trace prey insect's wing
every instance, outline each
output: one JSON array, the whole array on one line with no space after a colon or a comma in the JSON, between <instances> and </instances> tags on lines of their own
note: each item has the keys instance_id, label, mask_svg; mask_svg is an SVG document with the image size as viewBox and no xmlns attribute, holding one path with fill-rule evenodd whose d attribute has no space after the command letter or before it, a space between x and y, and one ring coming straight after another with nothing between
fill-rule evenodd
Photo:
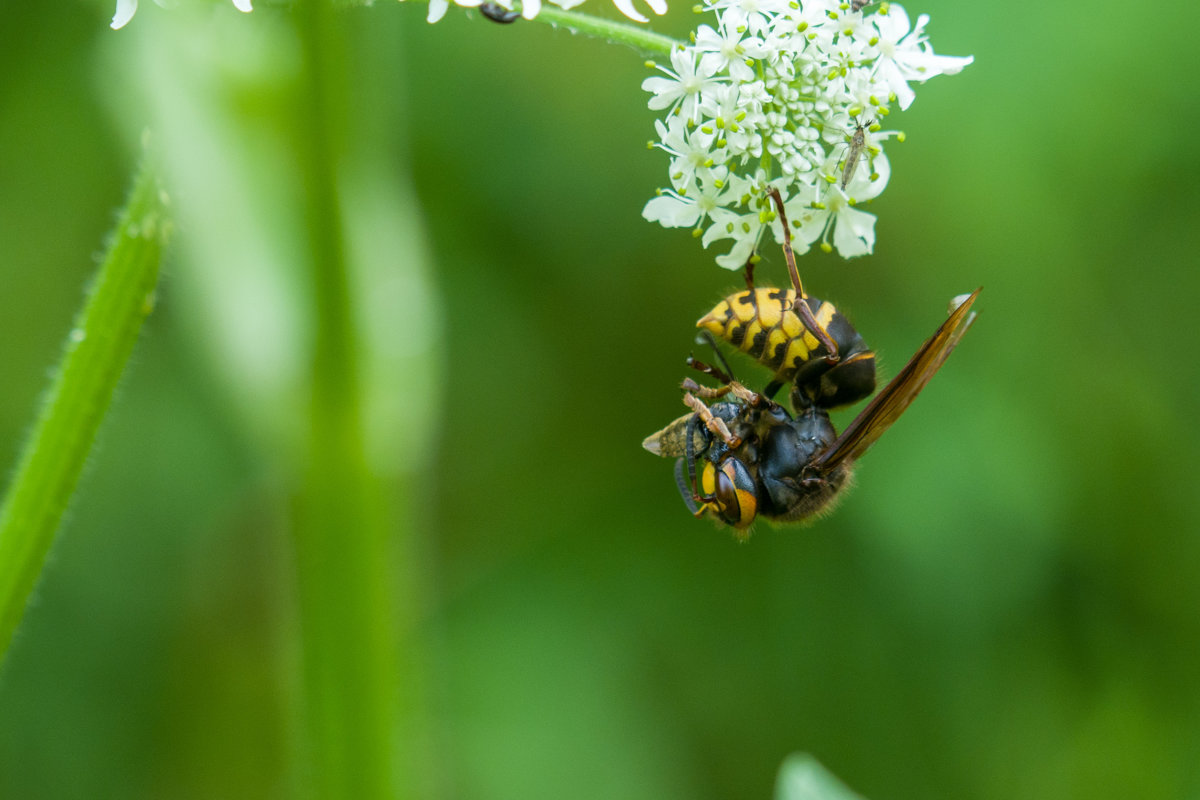
<instances>
[{"instance_id":1,"label":"prey insect's wing","mask_svg":"<svg viewBox=\"0 0 1200 800\"><path fill-rule=\"evenodd\" d=\"M834 442L813 464L827 468L832 468L844 462L857 460L900 416L943 364L976 317L970 310L981 289L966 297L885 388L878 393L867 406L846 428Z\"/></svg>"},{"instance_id":2,"label":"prey insect's wing","mask_svg":"<svg viewBox=\"0 0 1200 800\"><path fill-rule=\"evenodd\" d=\"M688 432L688 422L694 414L690 412L673 421L662 429L645 438L642 444L645 449L658 456L673 458L683 456Z\"/></svg>"}]
</instances>

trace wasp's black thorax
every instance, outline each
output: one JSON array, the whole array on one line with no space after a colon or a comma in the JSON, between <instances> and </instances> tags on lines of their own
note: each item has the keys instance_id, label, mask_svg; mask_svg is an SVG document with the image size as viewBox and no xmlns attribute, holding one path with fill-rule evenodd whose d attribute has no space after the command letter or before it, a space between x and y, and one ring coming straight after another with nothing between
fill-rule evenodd
<instances>
[{"instance_id":1,"label":"wasp's black thorax","mask_svg":"<svg viewBox=\"0 0 1200 800\"><path fill-rule=\"evenodd\" d=\"M826 412L818 409L809 409L796 418L771 429L763 441L758 466L758 478L763 490L760 497L760 513L781 520L798 519L811 515L826 505L848 477L846 471L828 474L813 466L819 456L829 448L836 438L836 433Z\"/></svg>"}]
</instances>

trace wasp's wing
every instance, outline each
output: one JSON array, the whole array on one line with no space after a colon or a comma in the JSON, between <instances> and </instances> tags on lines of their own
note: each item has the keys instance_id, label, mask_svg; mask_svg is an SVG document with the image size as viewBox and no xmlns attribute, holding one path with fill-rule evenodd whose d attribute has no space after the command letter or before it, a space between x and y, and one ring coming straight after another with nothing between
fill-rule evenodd
<instances>
[{"instance_id":1,"label":"wasp's wing","mask_svg":"<svg viewBox=\"0 0 1200 800\"><path fill-rule=\"evenodd\" d=\"M981 289L967 297L953 309L949 317L921 347L908 363L848 426L829 448L816 460L816 464L831 468L845 462L857 460L900 416L943 364L973 321L975 316L970 310Z\"/></svg>"}]
</instances>

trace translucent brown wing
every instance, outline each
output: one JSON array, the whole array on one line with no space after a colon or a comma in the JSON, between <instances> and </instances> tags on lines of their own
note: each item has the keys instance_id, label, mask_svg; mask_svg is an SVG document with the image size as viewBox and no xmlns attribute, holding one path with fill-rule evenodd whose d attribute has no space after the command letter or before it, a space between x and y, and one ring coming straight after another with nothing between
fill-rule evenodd
<instances>
[{"instance_id":1,"label":"translucent brown wing","mask_svg":"<svg viewBox=\"0 0 1200 800\"><path fill-rule=\"evenodd\" d=\"M902 414L942 365L976 317L970 310L981 289L978 289L954 309L949 317L921 347L905 366L848 426L827 450L815 460L814 464L829 470L844 462L853 462L863 455L871 446Z\"/></svg>"}]
</instances>

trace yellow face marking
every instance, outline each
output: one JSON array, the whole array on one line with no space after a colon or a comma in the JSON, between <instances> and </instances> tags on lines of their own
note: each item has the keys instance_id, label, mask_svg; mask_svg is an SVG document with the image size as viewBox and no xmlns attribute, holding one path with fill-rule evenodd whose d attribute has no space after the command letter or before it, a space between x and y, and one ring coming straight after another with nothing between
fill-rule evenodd
<instances>
[{"instance_id":1,"label":"yellow face marking","mask_svg":"<svg viewBox=\"0 0 1200 800\"><path fill-rule=\"evenodd\" d=\"M710 496L714 494L716 489L716 481L714 465L710 462L706 462L701 473L700 480L701 489L704 495Z\"/></svg>"},{"instance_id":2,"label":"yellow face marking","mask_svg":"<svg viewBox=\"0 0 1200 800\"><path fill-rule=\"evenodd\" d=\"M756 513L757 498L751 493L740 489L735 491L739 505L739 519L736 527L743 527L747 526L754 520Z\"/></svg>"},{"instance_id":3,"label":"yellow face marking","mask_svg":"<svg viewBox=\"0 0 1200 800\"><path fill-rule=\"evenodd\" d=\"M803 341L803 342L808 351L814 350L819 346L819 342L813 334L806 330L803 335L796 341Z\"/></svg>"}]
</instances>

